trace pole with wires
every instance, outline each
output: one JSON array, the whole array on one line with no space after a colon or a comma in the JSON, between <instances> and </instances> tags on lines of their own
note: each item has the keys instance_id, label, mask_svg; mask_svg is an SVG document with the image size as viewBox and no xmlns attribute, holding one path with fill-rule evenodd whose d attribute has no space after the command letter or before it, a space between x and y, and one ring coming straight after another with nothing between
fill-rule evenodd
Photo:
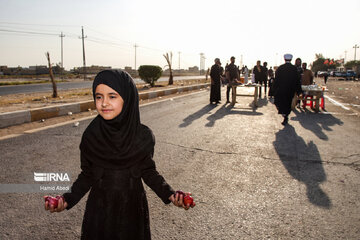
<instances>
[{"instance_id":1,"label":"pole with wires","mask_svg":"<svg viewBox=\"0 0 360 240\"><path fill-rule=\"evenodd\" d=\"M83 67L84 81L86 80L86 66L85 53L84 38L88 37L86 36L84 36L84 30L82 25L82 35L81 40L82 38L83 55Z\"/></svg>"}]
</instances>

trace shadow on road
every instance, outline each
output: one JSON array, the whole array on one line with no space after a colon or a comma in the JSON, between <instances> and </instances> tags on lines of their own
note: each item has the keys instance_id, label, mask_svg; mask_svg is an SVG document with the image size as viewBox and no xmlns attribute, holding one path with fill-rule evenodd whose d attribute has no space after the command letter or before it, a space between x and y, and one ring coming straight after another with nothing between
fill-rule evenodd
<instances>
[{"instance_id":1,"label":"shadow on road","mask_svg":"<svg viewBox=\"0 0 360 240\"><path fill-rule=\"evenodd\" d=\"M216 121L223 118L225 116L231 114L248 115L255 116L259 115L263 115L263 113L257 112L256 113L256 109L252 108L240 108L235 106L231 106L230 104L226 105L222 105L216 112L211 115L207 117L207 119L209 122L204 125L207 127L212 127L214 126Z\"/></svg>"},{"instance_id":2,"label":"shadow on road","mask_svg":"<svg viewBox=\"0 0 360 240\"><path fill-rule=\"evenodd\" d=\"M330 209L331 207L331 201L325 192L320 188L320 184L326 180L326 174L323 167L321 157L317 147L312 141L306 143L303 138L297 135L294 128L290 125L288 125L276 133L276 138L273 144L276 151L283 164L291 176L295 179L305 184L307 189L307 196L310 202L315 205L323 208Z\"/></svg>"},{"instance_id":3,"label":"shadow on road","mask_svg":"<svg viewBox=\"0 0 360 240\"><path fill-rule=\"evenodd\" d=\"M291 120L295 121L299 121L300 125L306 129L310 130L311 131L319 138L324 140L328 140L328 136L326 135L324 131L332 131L331 126L338 125L343 125L343 122L339 119L330 114L320 114L314 113L308 110L302 110L298 111L296 108L293 112L294 112L296 116L291 118Z\"/></svg>"},{"instance_id":4,"label":"shadow on road","mask_svg":"<svg viewBox=\"0 0 360 240\"><path fill-rule=\"evenodd\" d=\"M217 105L213 104L210 104L206 105L202 108L196 112L188 116L184 119L183 118L183 123L182 123L178 126L182 128L189 126L194 120L201 118L204 115L209 112L213 109L217 107Z\"/></svg>"}]
</instances>

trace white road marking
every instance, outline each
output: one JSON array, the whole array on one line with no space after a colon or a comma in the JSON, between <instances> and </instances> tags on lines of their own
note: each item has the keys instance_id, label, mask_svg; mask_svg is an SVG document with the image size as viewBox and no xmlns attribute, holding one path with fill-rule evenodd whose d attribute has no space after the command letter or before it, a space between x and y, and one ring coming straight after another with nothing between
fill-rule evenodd
<instances>
[{"instance_id":1,"label":"white road marking","mask_svg":"<svg viewBox=\"0 0 360 240\"><path fill-rule=\"evenodd\" d=\"M333 99L326 95L324 97L326 98L335 105L339 106L346 110L350 110L351 109L345 106L341 103Z\"/></svg>"}]
</instances>

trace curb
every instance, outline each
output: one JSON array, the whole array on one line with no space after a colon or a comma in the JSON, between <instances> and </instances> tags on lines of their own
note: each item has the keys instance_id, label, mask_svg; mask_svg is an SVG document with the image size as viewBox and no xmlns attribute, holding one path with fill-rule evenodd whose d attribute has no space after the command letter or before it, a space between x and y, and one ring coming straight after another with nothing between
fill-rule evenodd
<instances>
[{"instance_id":1,"label":"curb","mask_svg":"<svg viewBox=\"0 0 360 240\"><path fill-rule=\"evenodd\" d=\"M63 116L68 114L68 112L77 113L88 111L88 109L95 109L95 106L93 100L78 102L46 107L42 108L35 108L33 109L16 111L12 112L0 113L0 128L3 128L15 125L37 121L44 119L55 117ZM182 92L201 89L210 86L210 83L206 83L204 84L194 85L155 91L142 93L139 93L139 100L143 100L150 99Z\"/></svg>"}]
</instances>

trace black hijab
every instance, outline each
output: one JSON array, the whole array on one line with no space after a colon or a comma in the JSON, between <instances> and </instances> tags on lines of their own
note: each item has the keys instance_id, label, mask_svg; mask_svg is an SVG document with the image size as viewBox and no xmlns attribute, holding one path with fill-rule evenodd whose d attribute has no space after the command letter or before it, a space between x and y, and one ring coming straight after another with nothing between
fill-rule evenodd
<instances>
[{"instance_id":1,"label":"black hijab","mask_svg":"<svg viewBox=\"0 0 360 240\"><path fill-rule=\"evenodd\" d=\"M147 157L150 157L153 152L155 142L154 137L150 129L140 123L139 100L137 89L133 80L129 74L125 72L116 70L106 70L98 73L93 82L93 96L95 101L95 93L96 87L100 84L104 84L115 90L124 99L124 104L121 113L113 119L109 120L105 120L99 115L92 121L84 132L80 146L81 154L94 164L101 167L116 169L123 169L128 168L143 160Z\"/></svg>"}]
</instances>

